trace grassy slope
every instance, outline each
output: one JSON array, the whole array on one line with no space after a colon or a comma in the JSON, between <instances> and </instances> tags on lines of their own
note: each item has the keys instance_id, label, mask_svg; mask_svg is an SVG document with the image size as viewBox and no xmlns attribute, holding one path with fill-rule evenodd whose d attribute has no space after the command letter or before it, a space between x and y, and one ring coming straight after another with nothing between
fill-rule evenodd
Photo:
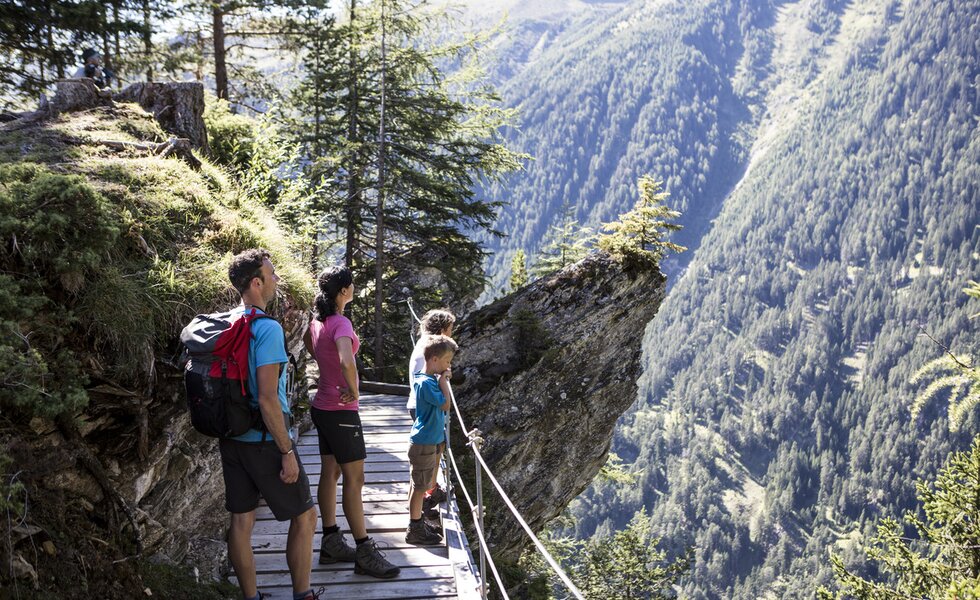
<instances>
[{"instance_id":1,"label":"grassy slope","mask_svg":"<svg viewBox=\"0 0 980 600\"><path fill-rule=\"evenodd\" d=\"M29 125L8 124L0 135L0 370L5 374L0 390L0 463L5 473L16 468L24 489L13 496L19 507L0 503L7 515L40 525L55 544L57 557L32 551L29 537L10 547L38 568L42 589L85 589L90 597L125 598L140 596L145 585L155 585L154 597L219 597L219 591L173 589L184 579L167 568L113 561L131 553L125 533L115 539L108 523L92 519L80 503L44 473L61 469L84 474L81 464L61 464L63 456L31 464L32 449L43 444L46 418L71 414L87 436L89 420L100 432L85 439L100 459L123 465L137 461L135 419L118 404L119 398L95 390L124 388L150 394L149 440L161 434L176 406L167 383L180 329L196 313L227 307L238 300L227 282L227 262L235 252L259 245L272 251L283 290L300 306L312 298L311 277L293 258L290 238L258 202L243 196L228 173L202 157L203 167L197 172L178 159L162 159L142 150L114 150L98 141L156 142L165 138L153 118L137 107L125 104L59 116ZM94 513L112 515L107 502ZM116 540L108 548L91 540ZM31 587L20 581L19 594Z\"/></svg>"}]
</instances>

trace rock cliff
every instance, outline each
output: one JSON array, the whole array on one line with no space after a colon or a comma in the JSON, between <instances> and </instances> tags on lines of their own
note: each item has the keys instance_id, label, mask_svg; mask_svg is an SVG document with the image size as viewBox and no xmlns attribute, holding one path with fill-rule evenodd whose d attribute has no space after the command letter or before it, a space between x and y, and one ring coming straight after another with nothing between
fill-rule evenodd
<instances>
[{"instance_id":1,"label":"rock cliff","mask_svg":"<svg viewBox=\"0 0 980 600\"><path fill-rule=\"evenodd\" d=\"M483 453L494 473L529 525L537 531L557 515L589 484L606 461L616 420L636 399L643 331L666 295L665 277L657 270L628 269L606 254L597 254L478 310L461 322L455 337L461 348L454 362L454 393L469 428L479 428L485 440ZM487 521L495 556L514 561L528 540L502 504L491 501ZM452 441L459 455L466 455L463 436L457 434Z\"/></svg>"}]
</instances>

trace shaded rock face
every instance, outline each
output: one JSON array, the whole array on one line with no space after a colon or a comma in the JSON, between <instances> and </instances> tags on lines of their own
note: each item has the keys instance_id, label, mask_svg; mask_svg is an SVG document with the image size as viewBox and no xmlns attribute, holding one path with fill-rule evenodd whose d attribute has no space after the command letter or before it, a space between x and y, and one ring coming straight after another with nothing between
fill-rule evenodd
<instances>
[{"instance_id":1,"label":"shaded rock face","mask_svg":"<svg viewBox=\"0 0 980 600\"><path fill-rule=\"evenodd\" d=\"M227 575L224 533L229 517L224 507L224 487L221 462L216 440L195 432L187 412L182 370L169 357L155 357L156 380L152 391L133 391L105 384L89 388L89 407L73 417L80 439L71 441L55 422L39 418L31 420L32 439L21 442L14 455L22 462L37 465L38 478L43 480L43 497L55 494L66 499L75 508L99 520L113 508L105 487L80 458L82 444L101 466L112 493L119 495L132 509L144 555L166 562L193 564L206 579ZM287 352L297 360L293 367L301 372L305 362L302 338L307 325L306 311L294 306L287 297L269 311L285 328ZM128 542L134 537L126 526L118 536ZM295 390L297 399L306 393L303 389Z\"/></svg>"},{"instance_id":2,"label":"shaded rock face","mask_svg":"<svg viewBox=\"0 0 980 600\"><path fill-rule=\"evenodd\" d=\"M208 143L203 117L205 105L203 84L199 82L185 82L173 83L147 82L133 84L114 95L112 99L122 102L136 102L145 110L151 113L165 131L181 138L187 138L195 148L206 149Z\"/></svg>"},{"instance_id":3,"label":"shaded rock face","mask_svg":"<svg viewBox=\"0 0 980 600\"><path fill-rule=\"evenodd\" d=\"M589 485L606 461L616 420L636 399L643 331L658 310L666 291L666 280L659 271L630 271L606 254L591 256L546 279L540 280L469 315L457 328L455 339L461 347L454 361L453 390L468 427L480 429L485 440L482 452L493 472L531 528L538 531ZM512 562L529 540L501 503L492 504L486 519L495 556ZM457 457L469 454L459 434L452 441ZM472 472L462 475L472 481ZM485 498L496 494L484 491Z\"/></svg>"}]
</instances>

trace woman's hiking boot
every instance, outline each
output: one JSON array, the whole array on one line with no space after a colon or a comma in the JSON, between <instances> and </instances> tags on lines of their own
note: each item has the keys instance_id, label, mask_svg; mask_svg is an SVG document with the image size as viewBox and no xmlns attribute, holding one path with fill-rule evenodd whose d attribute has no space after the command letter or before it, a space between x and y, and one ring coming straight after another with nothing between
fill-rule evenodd
<instances>
[{"instance_id":1,"label":"woman's hiking boot","mask_svg":"<svg viewBox=\"0 0 980 600\"><path fill-rule=\"evenodd\" d=\"M372 538L356 546L355 574L363 574L383 579L392 578L399 574L400 568L387 561L384 554L378 548L376 542Z\"/></svg>"},{"instance_id":2,"label":"woman's hiking boot","mask_svg":"<svg viewBox=\"0 0 980 600\"><path fill-rule=\"evenodd\" d=\"M348 545L343 534L338 531L323 536L321 544L319 564L332 564L338 562L355 562L356 558L356 549Z\"/></svg>"},{"instance_id":3,"label":"woman's hiking boot","mask_svg":"<svg viewBox=\"0 0 980 600\"><path fill-rule=\"evenodd\" d=\"M418 545L437 545L442 543L442 536L433 531L425 524L424 520L420 519L419 521L410 521L409 525L406 531L405 541L409 544Z\"/></svg>"}]
</instances>

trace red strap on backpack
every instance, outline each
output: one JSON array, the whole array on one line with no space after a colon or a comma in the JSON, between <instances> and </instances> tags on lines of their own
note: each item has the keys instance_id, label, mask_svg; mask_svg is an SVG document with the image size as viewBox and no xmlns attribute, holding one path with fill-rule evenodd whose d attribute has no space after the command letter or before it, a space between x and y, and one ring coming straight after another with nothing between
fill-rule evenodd
<instances>
[{"instance_id":1,"label":"red strap on backpack","mask_svg":"<svg viewBox=\"0 0 980 600\"><path fill-rule=\"evenodd\" d=\"M251 330L251 322L257 317L262 317L266 315L258 315L253 307L250 313L245 313L217 338L213 355L215 359L210 366L209 377L221 377L224 369L224 376L231 379L240 381L242 393L246 394L246 383L248 375L248 361L249 343L252 337Z\"/></svg>"}]
</instances>

